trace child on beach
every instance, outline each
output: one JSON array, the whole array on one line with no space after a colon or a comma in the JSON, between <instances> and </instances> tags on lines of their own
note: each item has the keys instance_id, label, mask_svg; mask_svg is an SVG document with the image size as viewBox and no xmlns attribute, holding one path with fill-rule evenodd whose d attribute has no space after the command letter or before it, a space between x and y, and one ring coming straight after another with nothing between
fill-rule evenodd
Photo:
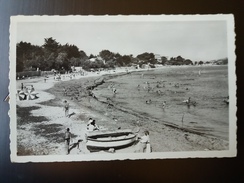
<instances>
[{"instance_id":1,"label":"child on beach","mask_svg":"<svg viewBox=\"0 0 244 183\"><path fill-rule=\"evenodd\" d=\"M65 117L69 117L69 104L65 99L64 104Z\"/></svg>"}]
</instances>

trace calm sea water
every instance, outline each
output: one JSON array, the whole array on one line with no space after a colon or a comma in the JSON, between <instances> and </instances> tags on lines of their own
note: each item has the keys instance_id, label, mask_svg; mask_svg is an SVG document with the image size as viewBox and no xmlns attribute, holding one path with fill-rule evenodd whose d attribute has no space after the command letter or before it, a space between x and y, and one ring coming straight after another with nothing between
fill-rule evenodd
<instances>
[{"instance_id":1,"label":"calm sea water","mask_svg":"<svg viewBox=\"0 0 244 183\"><path fill-rule=\"evenodd\" d=\"M171 67L154 70L144 71L143 77L141 77L141 72L135 72L130 76L127 75L112 79L106 83L114 83L119 92L114 101L123 105L123 107L155 119L163 124L171 124L178 127L183 128L208 135L218 137L222 139L228 140L229 122L229 106L222 101L228 96L228 66L192 66L190 67ZM189 98L191 96L191 100L196 102L196 106L188 107L183 101ZM150 86L155 89L149 92L142 88L147 86L146 82L150 83ZM162 106L163 101L166 101L166 107L164 110ZM152 100L152 104L146 104L145 100ZM140 86L140 91L137 90L138 83ZM100 94L106 96L106 91ZM158 89L162 94L160 95L157 93ZM180 87L175 87L178 83ZM104 87L103 85L100 89Z\"/></svg>"}]
</instances>

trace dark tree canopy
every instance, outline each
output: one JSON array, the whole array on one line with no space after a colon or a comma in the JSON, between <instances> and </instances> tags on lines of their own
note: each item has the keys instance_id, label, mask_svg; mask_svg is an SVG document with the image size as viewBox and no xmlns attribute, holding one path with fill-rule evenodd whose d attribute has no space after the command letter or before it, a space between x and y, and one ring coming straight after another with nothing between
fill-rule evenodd
<instances>
[{"instance_id":1,"label":"dark tree canopy","mask_svg":"<svg viewBox=\"0 0 244 183\"><path fill-rule=\"evenodd\" d=\"M68 44L62 45L54 39L51 37L49 38L45 38L44 40L44 44L41 46L37 46L30 44L32 43L21 42L17 44L17 62L16 66L17 68L17 72L20 72L26 70L35 70L38 68L42 70L53 70L51 69L59 70L64 69L69 71L71 66L81 66L84 61L88 59L88 58L85 52L79 49L77 46Z\"/></svg>"},{"instance_id":2,"label":"dark tree canopy","mask_svg":"<svg viewBox=\"0 0 244 183\"><path fill-rule=\"evenodd\" d=\"M45 38L44 40L45 42L43 46L45 50L46 49L48 51L52 52L56 52L60 45L59 44L56 40L51 37L49 38Z\"/></svg>"},{"instance_id":3,"label":"dark tree canopy","mask_svg":"<svg viewBox=\"0 0 244 183\"><path fill-rule=\"evenodd\" d=\"M193 63L190 59L186 59L181 56L173 57L169 59L165 56L157 55L157 59L154 53L145 52L134 57L132 54L128 55L122 55L119 53L114 53L108 50L102 50L98 56L91 54L88 57L85 51L81 50L75 45L70 44L66 43L67 44L62 45L53 38L44 38L44 44L40 46L33 45L30 43L20 41L22 42L17 43L16 48L17 55L16 62L16 68L17 72L35 70L38 68L41 70L46 70L46 71L54 69L57 70L71 70L71 66L79 67L83 67L83 69L88 70L94 69L98 70L102 68L112 68L126 66L139 65L140 67L143 65L147 65L153 68L155 67L155 64L170 65L193 65ZM221 59L214 62L214 64L227 64L229 59ZM196 64L205 64L201 61L199 62L193 62Z\"/></svg>"},{"instance_id":4,"label":"dark tree canopy","mask_svg":"<svg viewBox=\"0 0 244 183\"><path fill-rule=\"evenodd\" d=\"M145 53L137 55L137 58L141 60L146 61L150 60L155 59L155 55L153 53L149 53L145 52Z\"/></svg>"},{"instance_id":5,"label":"dark tree canopy","mask_svg":"<svg viewBox=\"0 0 244 183\"><path fill-rule=\"evenodd\" d=\"M65 44L61 49L67 53L67 58L69 59L73 57L75 58L79 58L80 56L80 52L77 46L73 45Z\"/></svg>"},{"instance_id":6,"label":"dark tree canopy","mask_svg":"<svg viewBox=\"0 0 244 183\"><path fill-rule=\"evenodd\" d=\"M113 53L108 50L102 50L99 54L100 56L105 62L110 60L114 59L114 53Z\"/></svg>"}]
</instances>

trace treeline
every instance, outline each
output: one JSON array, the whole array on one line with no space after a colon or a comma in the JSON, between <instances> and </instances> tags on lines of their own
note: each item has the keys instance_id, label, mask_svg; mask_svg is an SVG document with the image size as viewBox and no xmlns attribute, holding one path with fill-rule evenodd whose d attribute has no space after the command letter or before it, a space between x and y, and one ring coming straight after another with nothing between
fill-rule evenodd
<instances>
[{"instance_id":1,"label":"treeline","mask_svg":"<svg viewBox=\"0 0 244 183\"><path fill-rule=\"evenodd\" d=\"M49 71L53 69L58 70L70 70L71 65L72 66L80 66L81 62L82 62L86 61L88 57L87 56L85 52L79 50L77 46L68 44L62 45L56 41L56 40L51 37L52 38L48 38L44 39L44 44L41 46L37 46L30 43L23 42L17 43L17 55L16 68L17 72L35 70L38 68L41 70L45 71Z\"/></svg>"},{"instance_id":2,"label":"treeline","mask_svg":"<svg viewBox=\"0 0 244 183\"><path fill-rule=\"evenodd\" d=\"M81 67L86 70L106 68L112 68L126 66L144 67L146 65L154 68L156 64L167 65L193 65L193 62L189 59L185 59L181 56L168 58L164 56L156 55L153 53L147 53L147 52L140 54L135 57L132 55L121 55L118 53L114 53L108 50L103 50L97 55L90 54L89 57L83 50L79 50L78 46L68 44L62 45L51 37L44 39L44 44L41 46L32 45L31 43L21 42L17 43L17 62L16 66L17 72L36 70L49 71L53 69L60 71L70 71L72 66Z\"/></svg>"}]
</instances>

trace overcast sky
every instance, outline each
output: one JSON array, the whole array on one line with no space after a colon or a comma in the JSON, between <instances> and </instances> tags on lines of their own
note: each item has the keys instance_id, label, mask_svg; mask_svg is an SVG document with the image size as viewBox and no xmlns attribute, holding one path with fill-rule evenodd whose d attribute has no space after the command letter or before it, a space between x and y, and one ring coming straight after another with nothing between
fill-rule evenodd
<instances>
[{"instance_id":1,"label":"overcast sky","mask_svg":"<svg viewBox=\"0 0 244 183\"><path fill-rule=\"evenodd\" d=\"M127 54L133 54L133 56L146 52L151 52L163 56L174 57L181 55L182 57L197 61L203 60L204 61L227 57L227 30L225 21L184 21L178 22L174 21L158 22L141 22L143 21L138 22L77 22L73 23L69 22L18 22L17 27L17 42L24 41L36 45L44 45L44 38L52 37L61 44L74 44L81 50L85 51L87 55L93 54L96 55L102 50L106 49L122 55Z\"/></svg>"}]
</instances>

